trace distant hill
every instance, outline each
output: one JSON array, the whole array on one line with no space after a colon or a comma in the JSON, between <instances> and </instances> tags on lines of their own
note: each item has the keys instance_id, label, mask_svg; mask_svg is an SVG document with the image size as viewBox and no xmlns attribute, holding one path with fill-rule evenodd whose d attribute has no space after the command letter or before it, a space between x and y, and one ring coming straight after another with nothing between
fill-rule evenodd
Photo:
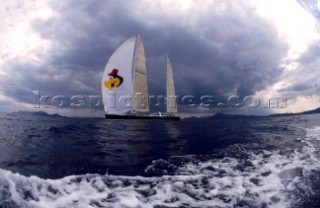
<instances>
[{"instance_id":1,"label":"distant hill","mask_svg":"<svg viewBox=\"0 0 320 208\"><path fill-rule=\"evenodd\" d=\"M214 115L208 118L211 119L232 119L249 118L254 118L271 117L289 116L298 115L304 115L320 113L320 107L318 108L313 110L305 111L297 113L286 113L272 114L263 116L261 115L253 115L235 114L223 114L219 113Z\"/></svg>"},{"instance_id":2,"label":"distant hill","mask_svg":"<svg viewBox=\"0 0 320 208\"><path fill-rule=\"evenodd\" d=\"M274 114L270 114L269 117L284 116L300 115L304 115L313 114L320 113L320 107L318 108L317 108L313 110L305 111L297 113L288 113Z\"/></svg>"},{"instance_id":3,"label":"distant hill","mask_svg":"<svg viewBox=\"0 0 320 208\"><path fill-rule=\"evenodd\" d=\"M47 112L41 111L18 111L13 114L27 115L31 115L42 116L59 117L64 117L56 113L54 114L48 114Z\"/></svg>"}]
</instances>

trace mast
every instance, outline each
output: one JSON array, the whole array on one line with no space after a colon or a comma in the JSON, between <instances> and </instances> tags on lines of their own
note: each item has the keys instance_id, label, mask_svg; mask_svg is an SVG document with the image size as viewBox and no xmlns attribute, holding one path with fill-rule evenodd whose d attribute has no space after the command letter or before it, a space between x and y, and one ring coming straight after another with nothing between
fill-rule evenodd
<instances>
[{"instance_id":1,"label":"mast","mask_svg":"<svg viewBox=\"0 0 320 208\"><path fill-rule=\"evenodd\" d=\"M172 68L172 66L168 57L167 58L167 112L170 113L176 113L178 112L177 107L175 91L174 84Z\"/></svg>"},{"instance_id":2,"label":"mast","mask_svg":"<svg viewBox=\"0 0 320 208\"><path fill-rule=\"evenodd\" d=\"M141 38L139 34L136 40L135 51L134 59L133 82L133 94L132 105L132 109L136 111L145 112L149 111L148 91L147 84L146 66L145 55L144 46Z\"/></svg>"}]
</instances>

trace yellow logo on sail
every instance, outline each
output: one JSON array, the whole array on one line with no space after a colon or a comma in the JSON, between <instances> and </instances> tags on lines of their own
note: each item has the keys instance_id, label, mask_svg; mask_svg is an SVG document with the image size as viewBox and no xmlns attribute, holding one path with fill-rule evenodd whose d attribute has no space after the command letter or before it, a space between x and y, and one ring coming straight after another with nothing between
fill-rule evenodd
<instances>
[{"instance_id":1,"label":"yellow logo on sail","mask_svg":"<svg viewBox=\"0 0 320 208\"><path fill-rule=\"evenodd\" d=\"M113 69L109 74L108 72L108 76L110 76L110 80L104 82L105 87L111 90L113 90L118 87L123 83L123 77L119 76L118 73L119 70L117 69Z\"/></svg>"}]
</instances>

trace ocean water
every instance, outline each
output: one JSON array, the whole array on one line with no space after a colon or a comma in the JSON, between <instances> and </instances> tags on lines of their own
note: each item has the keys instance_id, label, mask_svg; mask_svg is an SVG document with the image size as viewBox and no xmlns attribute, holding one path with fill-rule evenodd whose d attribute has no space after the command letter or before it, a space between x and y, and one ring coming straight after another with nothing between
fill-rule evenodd
<instances>
[{"instance_id":1,"label":"ocean water","mask_svg":"<svg viewBox=\"0 0 320 208\"><path fill-rule=\"evenodd\" d=\"M108 207L112 208L123 207L209 207L213 208L226 207L311 207L320 207L320 114L298 116L232 119L190 119L177 122L169 121L127 121L86 118L70 118L12 114L0 114L0 207L52 208L79 207Z\"/></svg>"}]
</instances>

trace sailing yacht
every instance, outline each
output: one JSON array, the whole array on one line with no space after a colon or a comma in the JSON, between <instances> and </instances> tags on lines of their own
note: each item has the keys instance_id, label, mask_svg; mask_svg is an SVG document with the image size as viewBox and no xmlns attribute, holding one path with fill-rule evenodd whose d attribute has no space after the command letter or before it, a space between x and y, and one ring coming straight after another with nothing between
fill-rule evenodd
<instances>
[{"instance_id":1,"label":"sailing yacht","mask_svg":"<svg viewBox=\"0 0 320 208\"><path fill-rule=\"evenodd\" d=\"M146 67L144 48L140 35L132 37L118 47L109 59L103 73L102 84L102 95L104 103L105 118L110 119L155 119L180 120L179 116L174 114L178 112L175 93L172 68L171 63L167 57L167 113L156 113L150 114L149 109L149 102L147 82Z\"/></svg>"}]
</instances>

